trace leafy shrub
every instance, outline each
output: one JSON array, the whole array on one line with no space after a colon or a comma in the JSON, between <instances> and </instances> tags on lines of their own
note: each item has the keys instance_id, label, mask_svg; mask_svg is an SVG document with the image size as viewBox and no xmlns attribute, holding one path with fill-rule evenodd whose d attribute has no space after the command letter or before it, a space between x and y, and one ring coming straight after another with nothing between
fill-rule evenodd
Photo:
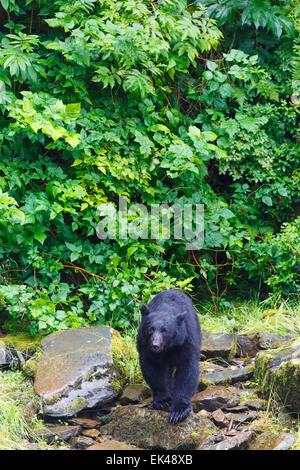
<instances>
[{"instance_id":1,"label":"leafy shrub","mask_svg":"<svg viewBox=\"0 0 300 470\"><path fill-rule=\"evenodd\" d=\"M184 0L151 2L126 0L31 2L1 1L4 21L0 29L0 308L8 328L16 328L18 324L32 334L91 324L108 323L123 330L136 323L139 305L163 288L178 287L209 296L217 309L232 289L239 286L241 278L263 279L267 288L288 291L287 284L297 285L295 264L284 267L284 246L279 245L281 223L294 227L299 195L299 153L296 141L297 92L293 73L297 50L293 21L297 25L295 5L286 6L284 12L272 6L266 21L262 22L263 6L255 16L252 1L241 18L242 2L222 2L224 16L216 15L217 8L190 5ZM120 196L129 204L179 204L205 204L205 238L202 250L186 251L184 239L146 239L137 238L99 240L96 234L101 215L97 209L102 203L116 209ZM271 242L278 248L266 256L275 257L283 279L276 281L273 271L248 261ZM252 42L256 30L267 33L268 39L258 35L256 48L244 42L244 35L249 33Z\"/></svg>"},{"instance_id":2,"label":"leafy shrub","mask_svg":"<svg viewBox=\"0 0 300 470\"><path fill-rule=\"evenodd\" d=\"M248 274L250 278L259 274L260 278L269 286L272 288L273 292L279 292L286 295L291 294L299 294L300 284L299 286L300 266L300 216L293 223L283 223L280 233L276 234L268 234L261 243L249 243L248 251L246 253L246 259L241 260L241 264Z\"/></svg>"}]
</instances>

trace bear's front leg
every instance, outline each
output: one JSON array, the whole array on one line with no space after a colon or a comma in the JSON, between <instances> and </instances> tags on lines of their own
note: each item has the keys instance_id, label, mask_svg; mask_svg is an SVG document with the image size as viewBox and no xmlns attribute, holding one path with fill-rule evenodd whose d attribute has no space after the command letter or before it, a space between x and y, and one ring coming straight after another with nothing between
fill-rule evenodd
<instances>
[{"instance_id":1,"label":"bear's front leg","mask_svg":"<svg viewBox=\"0 0 300 470\"><path fill-rule=\"evenodd\" d=\"M140 363L142 372L145 379L152 391L153 395L153 401L152 405L154 409L163 410L171 404L171 389L172 369L160 358L156 357L152 355L142 354L140 357Z\"/></svg>"},{"instance_id":2,"label":"bear's front leg","mask_svg":"<svg viewBox=\"0 0 300 470\"><path fill-rule=\"evenodd\" d=\"M184 354L178 358L178 361L176 365L176 369L171 409L169 415L169 421L172 423L176 423L182 421L187 418L187 417L192 410L191 397L197 391L199 376L199 353L189 352L188 354Z\"/></svg>"}]
</instances>

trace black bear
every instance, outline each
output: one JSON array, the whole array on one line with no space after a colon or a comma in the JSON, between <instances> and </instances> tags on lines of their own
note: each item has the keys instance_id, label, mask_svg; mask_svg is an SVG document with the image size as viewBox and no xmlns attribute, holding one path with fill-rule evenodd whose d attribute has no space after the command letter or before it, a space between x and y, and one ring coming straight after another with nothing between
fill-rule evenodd
<instances>
[{"instance_id":1,"label":"black bear","mask_svg":"<svg viewBox=\"0 0 300 470\"><path fill-rule=\"evenodd\" d=\"M201 339L201 330L197 314L189 297L175 288L161 292L152 299L148 306L142 305L141 309L142 319L138 335L137 345L139 353L141 370L146 381L153 391L153 409L163 409L170 405L169 422L174 423L184 420L192 410L191 397L197 390L199 374L199 366ZM174 369L175 373L173 378Z\"/></svg>"}]
</instances>

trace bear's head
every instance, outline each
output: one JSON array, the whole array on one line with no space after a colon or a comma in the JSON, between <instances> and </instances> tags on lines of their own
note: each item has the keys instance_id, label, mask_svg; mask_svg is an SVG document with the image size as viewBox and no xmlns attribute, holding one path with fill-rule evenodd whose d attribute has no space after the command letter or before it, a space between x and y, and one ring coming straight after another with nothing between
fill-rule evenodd
<instances>
[{"instance_id":1,"label":"bear's head","mask_svg":"<svg viewBox=\"0 0 300 470\"><path fill-rule=\"evenodd\" d=\"M142 305L141 309L143 325L143 333L151 352L160 353L176 346L180 346L187 340L187 331L185 321L185 312L179 314L172 311L168 308L157 311L150 311L146 305Z\"/></svg>"}]
</instances>

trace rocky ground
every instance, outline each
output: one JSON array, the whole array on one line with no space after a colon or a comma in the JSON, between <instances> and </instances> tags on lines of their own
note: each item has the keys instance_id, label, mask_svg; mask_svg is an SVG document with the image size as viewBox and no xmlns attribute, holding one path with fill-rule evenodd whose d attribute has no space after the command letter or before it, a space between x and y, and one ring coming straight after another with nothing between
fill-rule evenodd
<instances>
[{"instance_id":1,"label":"rocky ground","mask_svg":"<svg viewBox=\"0 0 300 470\"><path fill-rule=\"evenodd\" d=\"M244 335L203 333L202 355L200 366L199 392L193 396L193 411L185 421L176 425L169 425L167 411L153 410L151 406L151 391L143 384L126 384L122 369L115 359L116 340L120 348L120 336L108 327L96 327L61 331L48 336L41 343L41 349L28 355L0 340L0 363L4 368L17 363L34 382L35 397L26 406L27 416L42 415L47 427L40 431L40 436L50 444L60 441L65 442L68 448L81 450L172 449L224 450L228 449L273 450L294 449L297 439L298 414L300 410L300 338L267 334Z\"/></svg>"}]
</instances>

